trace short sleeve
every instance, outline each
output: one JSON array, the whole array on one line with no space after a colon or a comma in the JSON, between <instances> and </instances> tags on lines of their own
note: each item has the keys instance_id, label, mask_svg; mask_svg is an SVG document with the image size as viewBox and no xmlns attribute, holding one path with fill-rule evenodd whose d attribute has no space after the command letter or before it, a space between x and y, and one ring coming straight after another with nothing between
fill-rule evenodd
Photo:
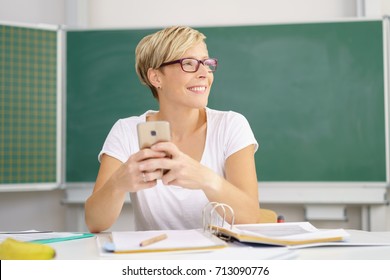
<instances>
[{"instance_id":1,"label":"short sleeve","mask_svg":"<svg viewBox=\"0 0 390 280\"><path fill-rule=\"evenodd\" d=\"M108 135L98 156L99 163L103 154L106 154L115 158L122 162L126 162L131 153L129 150L129 137L127 133L122 120L118 120L113 126L110 131Z\"/></svg>"},{"instance_id":2,"label":"short sleeve","mask_svg":"<svg viewBox=\"0 0 390 280\"><path fill-rule=\"evenodd\" d=\"M243 115L235 112L230 111L227 116L226 121L225 149L225 153L226 158L238 151L250 145L255 145L255 153L258 149L259 145L255 137L248 121Z\"/></svg>"}]
</instances>

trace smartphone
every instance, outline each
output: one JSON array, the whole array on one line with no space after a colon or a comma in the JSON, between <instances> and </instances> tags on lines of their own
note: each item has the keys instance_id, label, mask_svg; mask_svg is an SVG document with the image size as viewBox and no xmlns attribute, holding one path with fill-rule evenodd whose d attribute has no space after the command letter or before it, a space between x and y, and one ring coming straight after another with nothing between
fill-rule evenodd
<instances>
[{"instance_id":1,"label":"smartphone","mask_svg":"<svg viewBox=\"0 0 390 280\"><path fill-rule=\"evenodd\" d=\"M139 143L139 148L142 149L151 147L154 144L158 142L169 141L171 140L170 127L169 122L165 121L152 121L148 122L139 123L137 126L138 139Z\"/></svg>"}]
</instances>

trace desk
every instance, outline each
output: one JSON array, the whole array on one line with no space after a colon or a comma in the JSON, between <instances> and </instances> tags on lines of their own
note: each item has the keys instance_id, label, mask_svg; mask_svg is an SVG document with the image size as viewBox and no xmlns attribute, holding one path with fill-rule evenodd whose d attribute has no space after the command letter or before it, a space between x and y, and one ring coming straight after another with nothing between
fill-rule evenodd
<instances>
[{"instance_id":1,"label":"desk","mask_svg":"<svg viewBox=\"0 0 390 280\"><path fill-rule=\"evenodd\" d=\"M114 254L111 256L101 256L97 244L96 237L91 238L81 239L49 244L56 249L57 254L56 259L63 260L71 260L122 259L136 259L141 260L146 259L151 260L155 259L164 260L181 259L193 260L218 259L250 259L254 260L259 259L283 259L306 260L390 260L390 246L353 246L317 247L298 249L289 249L282 247L261 247L235 246L210 252L202 252L190 253L186 252L162 253L124 254ZM390 243L390 232L371 232L355 230L347 230L351 235L351 242L377 242ZM101 233L96 236L105 238L110 233Z\"/></svg>"},{"instance_id":2,"label":"desk","mask_svg":"<svg viewBox=\"0 0 390 280\"><path fill-rule=\"evenodd\" d=\"M283 247L260 247L255 248L232 245L226 248L208 252L199 251L195 253L184 252L168 253L117 254L102 256L99 252L96 237L67 241L49 244L57 251L56 261L43 261L39 262L23 261L2 261L2 279L31 279L31 275L39 275L39 280L66 279L108 279L112 280L135 279L156 279L161 277L172 280L193 279L236 279L247 280L257 278L273 280L286 279L310 280L314 279L359 279L384 278L383 275L388 275L388 266L390 262L390 245L384 246L369 246L351 247L347 246L329 247L316 247L301 249L290 249ZM352 230L348 230L354 240L359 239L363 241L369 239L373 242L390 242L390 232L368 232ZM108 233L102 233L98 237L107 238Z\"/></svg>"}]
</instances>

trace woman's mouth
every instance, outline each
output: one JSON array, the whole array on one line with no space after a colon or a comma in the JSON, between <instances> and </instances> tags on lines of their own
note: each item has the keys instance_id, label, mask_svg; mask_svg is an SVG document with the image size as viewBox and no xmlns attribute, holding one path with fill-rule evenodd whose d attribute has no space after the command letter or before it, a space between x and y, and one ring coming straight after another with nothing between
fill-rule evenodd
<instances>
[{"instance_id":1,"label":"woman's mouth","mask_svg":"<svg viewBox=\"0 0 390 280\"><path fill-rule=\"evenodd\" d=\"M207 87L205 86L193 86L195 87L190 87L187 89L195 93L203 93L205 92Z\"/></svg>"}]
</instances>

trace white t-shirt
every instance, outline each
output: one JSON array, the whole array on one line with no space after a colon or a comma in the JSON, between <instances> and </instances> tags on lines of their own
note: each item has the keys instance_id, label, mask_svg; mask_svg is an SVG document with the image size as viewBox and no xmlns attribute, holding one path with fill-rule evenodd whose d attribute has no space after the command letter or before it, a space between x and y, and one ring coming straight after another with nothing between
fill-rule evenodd
<instances>
[{"instance_id":1,"label":"white t-shirt","mask_svg":"<svg viewBox=\"0 0 390 280\"><path fill-rule=\"evenodd\" d=\"M202 190L193 190L171 185L163 185L161 180L158 180L156 187L139 191L130 195L135 217L136 230L192 229L202 227L202 210L209 201ZM201 163L214 171L221 176L225 178L225 162L228 157L238 151L254 143L256 152L258 145L248 122L244 116L238 113L231 111L219 111L206 108L207 124L207 130L205 148L202 156ZM117 159L125 163L131 155L139 151L136 124L146 121L146 116L156 112L152 111L148 111L140 116L121 119L116 122L108 135L98 158L104 153Z\"/></svg>"}]
</instances>

